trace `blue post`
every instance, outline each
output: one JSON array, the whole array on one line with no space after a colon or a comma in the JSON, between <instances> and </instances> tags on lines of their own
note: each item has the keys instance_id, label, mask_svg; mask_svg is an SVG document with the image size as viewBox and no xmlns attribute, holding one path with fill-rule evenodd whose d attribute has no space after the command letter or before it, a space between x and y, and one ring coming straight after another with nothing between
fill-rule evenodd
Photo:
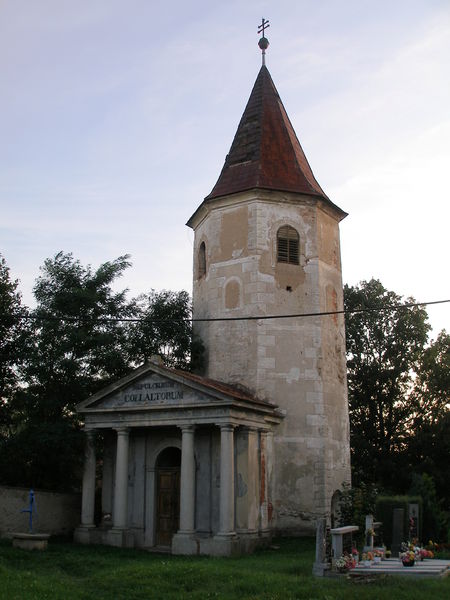
<instances>
[{"instance_id":1,"label":"blue post","mask_svg":"<svg viewBox=\"0 0 450 600\"><path fill-rule=\"evenodd\" d=\"M29 514L29 533L32 533L32 524L33 506L36 513L35 498L33 489L30 489L29 496L29 508L27 509L23 509L19 512L28 512Z\"/></svg>"}]
</instances>

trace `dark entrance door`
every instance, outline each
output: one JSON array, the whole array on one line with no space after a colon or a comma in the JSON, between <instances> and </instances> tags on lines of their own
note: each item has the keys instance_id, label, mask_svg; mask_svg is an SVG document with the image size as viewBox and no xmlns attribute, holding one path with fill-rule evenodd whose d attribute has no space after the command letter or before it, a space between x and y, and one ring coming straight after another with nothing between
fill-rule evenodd
<instances>
[{"instance_id":1,"label":"dark entrance door","mask_svg":"<svg viewBox=\"0 0 450 600\"><path fill-rule=\"evenodd\" d=\"M157 473L156 532L156 545L163 546L171 546L172 536L179 530L180 494L180 477L181 451L177 448L167 448L158 456L156 475Z\"/></svg>"}]
</instances>

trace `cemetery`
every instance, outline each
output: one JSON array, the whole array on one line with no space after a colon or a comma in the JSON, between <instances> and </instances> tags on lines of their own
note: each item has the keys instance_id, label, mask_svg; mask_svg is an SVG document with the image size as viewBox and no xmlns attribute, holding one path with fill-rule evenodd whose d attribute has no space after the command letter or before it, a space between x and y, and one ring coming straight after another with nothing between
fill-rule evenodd
<instances>
[{"instance_id":1,"label":"cemetery","mask_svg":"<svg viewBox=\"0 0 450 600\"><path fill-rule=\"evenodd\" d=\"M320 577L342 575L353 577L368 578L390 575L414 577L446 577L450 572L450 560L434 558L435 547L431 541L425 547L419 543L420 523L418 516L418 505L410 504L408 527L407 541L403 541L404 509L393 509L392 514L393 525L392 550L387 548L383 543L382 528L383 523L374 521L373 515L366 515L365 522L364 543L360 552L354 538L358 534L359 526L345 526L332 528L327 531L325 519L318 520L316 534L316 556L312 574Z\"/></svg>"},{"instance_id":2,"label":"cemetery","mask_svg":"<svg viewBox=\"0 0 450 600\"><path fill-rule=\"evenodd\" d=\"M66 316L69 295L64 297L62 317L38 318L35 347L49 322L75 328L61 352L61 372L53 377L55 357L49 359L49 371L57 390L51 398L53 420L46 421L47 388L32 368L11 397L17 399L32 393L36 411L22 429L22 413L11 410L10 430L3 439L3 466L10 466L14 453L28 447L19 435L38 431L38 442L30 435L33 460L42 456L32 448L44 448L47 453L40 463L46 485L34 487L33 461L21 460L29 469L17 485L13 467L0 490L0 598L214 598L250 598L256 600L306 597L327 599L450 598L450 551L449 522L443 498L436 495L435 479L444 491L445 479L432 459L433 477L418 463L413 474L405 467L397 489L395 464L409 466L420 438L410 431L411 452L407 455L405 438L377 447L376 411L389 413L395 425L398 406L414 400L414 420L421 423L424 441L434 436L437 423L444 431L449 407L445 384L435 392L436 402L426 414L430 384L444 380L430 369L448 350L445 330L435 345L426 347L427 319L419 304L409 303L416 311L387 318L386 328L402 318L400 330L414 331L415 339L406 339L402 371L389 366L391 387L382 402L377 394L388 389L386 373L378 371L369 382L370 326L374 327L377 344L386 337L378 320L352 326L351 314L378 316L366 301L365 292L390 305L400 302L376 280L364 282L363 301L346 310L361 290L343 285L340 249L340 223L348 214L329 198L316 180L266 65L268 21L263 18L258 31L262 63L217 182L186 222L193 235L193 298L185 293L185 316L149 318L145 325L165 324L175 331L181 321L189 331L181 363L169 362L178 352L176 336L161 341L157 353L132 354L130 340L150 341L137 300L119 306L125 319L100 315L97 326L123 326L112 364L88 370L89 360L105 354L107 341L91 341L77 314ZM43 268L40 283L48 297L66 287L50 279L74 267L73 282L84 270L71 256L60 253ZM76 360L68 357L79 338L86 335L88 352L79 363L89 374L80 386L61 383ZM108 296L114 279L128 266L126 255L108 266L98 297ZM91 267L73 297L94 299ZM64 335L50 331L41 348L60 339ZM202 362L194 363L194 340L201 346ZM97 313L95 302L80 313ZM374 362L382 370L384 361L377 356ZM369 350L358 345L367 336ZM117 308L126 294L116 296Z\"/></svg>"}]
</instances>

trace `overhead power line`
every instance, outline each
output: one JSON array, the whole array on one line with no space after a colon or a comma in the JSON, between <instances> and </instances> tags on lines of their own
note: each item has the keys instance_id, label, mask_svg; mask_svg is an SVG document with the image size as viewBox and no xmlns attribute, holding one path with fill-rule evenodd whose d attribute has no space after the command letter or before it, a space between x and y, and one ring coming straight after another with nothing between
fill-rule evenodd
<instances>
[{"instance_id":1,"label":"overhead power line","mask_svg":"<svg viewBox=\"0 0 450 600\"><path fill-rule=\"evenodd\" d=\"M278 315L270 315L227 317L194 318L192 317L175 319L175 318L164 319L147 317L133 318L100 318L97 322L110 323L130 322L128 323L151 322L159 323L184 321L189 322L209 322L232 321L252 321L276 319L284 319L314 317L340 315L346 315L362 313L394 311L431 305L449 303L450 299L441 300L372 307L366 307L349 310L325 311L319 312L297 313ZM80 317L65 316L37 315L20 315L19 318L24 320L47 321L61 321L78 322Z\"/></svg>"}]
</instances>

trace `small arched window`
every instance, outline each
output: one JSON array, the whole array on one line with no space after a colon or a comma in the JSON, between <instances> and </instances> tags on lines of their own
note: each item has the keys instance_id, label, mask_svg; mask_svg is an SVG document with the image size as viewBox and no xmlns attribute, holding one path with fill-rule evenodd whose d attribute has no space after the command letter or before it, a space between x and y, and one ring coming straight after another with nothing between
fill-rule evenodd
<instances>
[{"instance_id":1,"label":"small arched window","mask_svg":"<svg viewBox=\"0 0 450 600\"><path fill-rule=\"evenodd\" d=\"M206 272L206 249L205 242L201 242L198 253L198 278L205 276Z\"/></svg>"},{"instance_id":2,"label":"small arched window","mask_svg":"<svg viewBox=\"0 0 450 600\"><path fill-rule=\"evenodd\" d=\"M292 227L288 225L284 225L277 231L277 262L294 264L299 265L299 236L297 231Z\"/></svg>"}]
</instances>

